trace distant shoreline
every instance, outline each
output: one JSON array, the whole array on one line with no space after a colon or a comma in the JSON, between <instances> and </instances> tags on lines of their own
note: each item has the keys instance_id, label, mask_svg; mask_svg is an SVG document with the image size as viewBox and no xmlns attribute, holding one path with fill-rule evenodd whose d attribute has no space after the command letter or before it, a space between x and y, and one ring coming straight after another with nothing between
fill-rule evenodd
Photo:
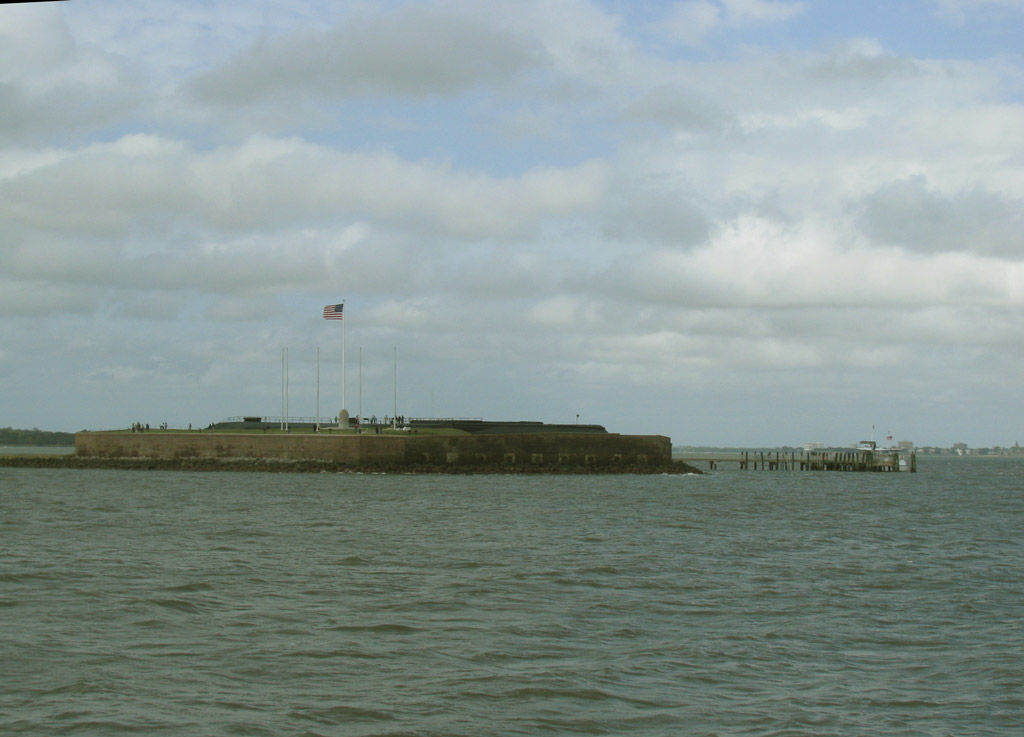
<instances>
[{"instance_id":1,"label":"distant shoreline","mask_svg":"<svg viewBox=\"0 0 1024 737\"><path fill-rule=\"evenodd\" d=\"M47 431L36 429L17 429L10 427L0 427L0 447L5 446L65 447L74 445L75 433L55 431Z\"/></svg>"}]
</instances>

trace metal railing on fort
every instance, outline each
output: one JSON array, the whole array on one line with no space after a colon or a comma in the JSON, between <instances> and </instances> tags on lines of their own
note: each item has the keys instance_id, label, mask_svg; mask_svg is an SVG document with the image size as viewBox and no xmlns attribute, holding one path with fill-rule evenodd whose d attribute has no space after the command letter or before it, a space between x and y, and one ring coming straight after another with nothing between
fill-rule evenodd
<instances>
[{"instance_id":1,"label":"metal railing on fort","mask_svg":"<svg viewBox=\"0 0 1024 737\"><path fill-rule=\"evenodd\" d=\"M333 424L337 422L337 418L333 417L322 417L318 418L314 416L291 416L287 417L275 416L233 416L224 419L214 424L231 423L242 423L246 422L251 423L274 424L288 423L289 424L315 424L318 422L322 425Z\"/></svg>"},{"instance_id":2,"label":"metal railing on fort","mask_svg":"<svg viewBox=\"0 0 1024 737\"><path fill-rule=\"evenodd\" d=\"M292 424L304 423L309 424L314 424L318 422L323 425L337 423L337 417L322 417L318 418L310 416L291 416L287 417L275 416L232 416L219 421L223 423L233 423L250 422L270 424L278 424L285 422ZM406 423L416 422L421 423L444 423L474 421L483 421L480 417L406 417L400 418ZM363 415L362 423L369 423L371 419L376 419L378 423L391 422L392 416ZM359 418L352 416L349 421L354 422Z\"/></svg>"}]
</instances>

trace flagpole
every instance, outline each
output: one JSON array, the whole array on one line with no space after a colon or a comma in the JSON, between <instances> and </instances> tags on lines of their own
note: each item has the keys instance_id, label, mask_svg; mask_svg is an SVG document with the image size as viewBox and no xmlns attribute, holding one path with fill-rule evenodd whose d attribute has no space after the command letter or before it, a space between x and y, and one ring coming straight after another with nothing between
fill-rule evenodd
<instances>
[{"instance_id":1,"label":"flagpole","mask_svg":"<svg viewBox=\"0 0 1024 737\"><path fill-rule=\"evenodd\" d=\"M315 430L318 434L320 427L320 347L317 345L316 360L316 409Z\"/></svg>"},{"instance_id":2,"label":"flagpole","mask_svg":"<svg viewBox=\"0 0 1024 737\"><path fill-rule=\"evenodd\" d=\"M342 407L336 419L340 428L344 419L345 427L348 427L347 392L347 378L346 373L347 369L346 352L346 329L344 317L344 302L325 306L322 314L325 319L338 320L342 320Z\"/></svg>"},{"instance_id":3,"label":"flagpole","mask_svg":"<svg viewBox=\"0 0 1024 737\"><path fill-rule=\"evenodd\" d=\"M360 425L362 425L362 350L360 345L359 350L359 403L357 420Z\"/></svg>"},{"instance_id":4,"label":"flagpole","mask_svg":"<svg viewBox=\"0 0 1024 737\"><path fill-rule=\"evenodd\" d=\"M289 375L288 352L287 346L285 349L285 412L284 423L286 433L290 430L288 421L289 405Z\"/></svg>"},{"instance_id":5,"label":"flagpole","mask_svg":"<svg viewBox=\"0 0 1024 737\"><path fill-rule=\"evenodd\" d=\"M279 429L283 431L284 427L285 407L285 349L282 347L281 360L281 410L280 427Z\"/></svg>"},{"instance_id":6,"label":"flagpole","mask_svg":"<svg viewBox=\"0 0 1024 737\"><path fill-rule=\"evenodd\" d=\"M392 421L393 421L393 429L397 429L397 345L394 348L394 409Z\"/></svg>"},{"instance_id":7,"label":"flagpole","mask_svg":"<svg viewBox=\"0 0 1024 737\"><path fill-rule=\"evenodd\" d=\"M342 395L342 409L347 410L346 380L346 350L345 346L346 342L346 325L347 321L344 318L343 306L342 315L343 334L342 357L343 370ZM344 305L344 301L343 299L342 305Z\"/></svg>"}]
</instances>

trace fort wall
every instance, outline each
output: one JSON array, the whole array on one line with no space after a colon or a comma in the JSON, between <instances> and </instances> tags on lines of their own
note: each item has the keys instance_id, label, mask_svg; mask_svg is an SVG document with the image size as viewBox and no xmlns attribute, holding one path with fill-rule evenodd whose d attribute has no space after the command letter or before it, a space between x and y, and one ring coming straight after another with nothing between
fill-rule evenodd
<instances>
[{"instance_id":1,"label":"fort wall","mask_svg":"<svg viewBox=\"0 0 1024 737\"><path fill-rule=\"evenodd\" d=\"M354 468L485 468L510 467L555 470L559 468L667 467L671 465L671 442L669 437L582 433L544 433L473 435L277 434L243 433L79 432L74 440L78 457L178 459L195 458L207 459L260 458L282 460L317 460L350 465Z\"/></svg>"}]
</instances>

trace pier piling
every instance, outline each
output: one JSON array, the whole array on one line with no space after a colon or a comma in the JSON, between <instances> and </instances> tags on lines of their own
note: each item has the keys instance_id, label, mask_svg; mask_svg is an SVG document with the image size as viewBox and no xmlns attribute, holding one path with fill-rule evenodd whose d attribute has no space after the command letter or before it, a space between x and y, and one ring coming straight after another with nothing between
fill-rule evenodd
<instances>
[{"instance_id":1,"label":"pier piling","mask_svg":"<svg viewBox=\"0 0 1024 737\"><path fill-rule=\"evenodd\" d=\"M913 449L903 450L867 450L858 449L846 451L795 451L783 452L749 451L706 453L684 453L679 458L689 463L707 463L710 470L717 470L721 464L735 463L740 470L787 471L895 472L904 471L916 472L916 455Z\"/></svg>"}]
</instances>

